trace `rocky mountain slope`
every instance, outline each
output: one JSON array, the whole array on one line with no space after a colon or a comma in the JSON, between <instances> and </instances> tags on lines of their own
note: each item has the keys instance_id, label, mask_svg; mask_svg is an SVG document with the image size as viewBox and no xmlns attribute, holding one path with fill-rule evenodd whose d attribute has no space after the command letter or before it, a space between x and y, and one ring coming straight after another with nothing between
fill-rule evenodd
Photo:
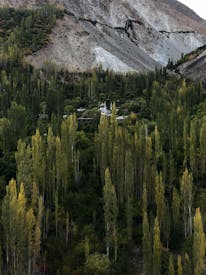
<instances>
[{"instance_id":1,"label":"rocky mountain slope","mask_svg":"<svg viewBox=\"0 0 206 275\"><path fill-rule=\"evenodd\" d=\"M206 22L200 18L191 10L176 0L68 0L60 0L59 2L65 9L65 15L63 20L59 20L51 35L50 44L45 48L31 56L27 57L27 60L37 66L42 66L43 62L50 61L62 66L62 65L71 70L86 70L101 64L105 69L109 68L115 71L131 71L129 70L144 71L150 70L162 65L166 65L169 59L178 60L182 53L187 53L205 44L206 44ZM0 4L6 3L12 6L28 8L54 2L47 0L0 0Z\"/></svg>"},{"instance_id":2,"label":"rocky mountain slope","mask_svg":"<svg viewBox=\"0 0 206 275\"><path fill-rule=\"evenodd\" d=\"M182 61L179 65L175 66L174 71L182 75L184 75L184 77L189 78L195 80L197 79L202 80L204 87L206 87L206 73L205 75L206 69L206 45L202 47L201 47L185 56Z\"/></svg>"}]
</instances>

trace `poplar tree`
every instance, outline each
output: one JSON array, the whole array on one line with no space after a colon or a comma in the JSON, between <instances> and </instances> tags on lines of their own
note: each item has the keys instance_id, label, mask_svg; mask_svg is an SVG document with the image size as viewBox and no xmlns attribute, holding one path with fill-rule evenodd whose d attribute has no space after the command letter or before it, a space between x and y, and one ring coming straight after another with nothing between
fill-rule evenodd
<instances>
[{"instance_id":1,"label":"poplar tree","mask_svg":"<svg viewBox=\"0 0 206 275\"><path fill-rule=\"evenodd\" d=\"M39 191L36 183L34 182L33 181L32 189L31 204L31 206L35 214L35 216L38 212L38 207L39 195Z\"/></svg>"},{"instance_id":2,"label":"poplar tree","mask_svg":"<svg viewBox=\"0 0 206 275\"><path fill-rule=\"evenodd\" d=\"M17 192L16 184L15 180L11 180L8 185L6 189L6 194L3 200L2 207L2 218L3 226L5 230L6 250L8 270L10 274L24 274L27 272L31 275L32 265L32 255L34 254L34 250L32 244L32 239L34 227L34 220L33 209L31 216L31 211L27 211L27 201L24 190L24 185L21 183L20 188L18 195Z\"/></svg>"},{"instance_id":3,"label":"poplar tree","mask_svg":"<svg viewBox=\"0 0 206 275\"><path fill-rule=\"evenodd\" d=\"M145 210L143 217L143 236L142 240L143 254L143 266L144 274L146 275L150 275L152 272L152 251L151 240L151 236L149 227L148 216L146 211Z\"/></svg>"},{"instance_id":4,"label":"poplar tree","mask_svg":"<svg viewBox=\"0 0 206 275\"><path fill-rule=\"evenodd\" d=\"M195 275L199 275L203 274L204 268L205 247L205 236L202 221L201 213L199 208L197 208L196 211L194 218L194 228L193 247L193 259L194 273Z\"/></svg>"},{"instance_id":5,"label":"poplar tree","mask_svg":"<svg viewBox=\"0 0 206 275\"><path fill-rule=\"evenodd\" d=\"M20 183L24 183L25 191L26 195L29 196L31 195L32 185L32 170L31 153L31 149L29 145L27 147L26 143L21 140L19 140L17 146L17 153L16 151L15 156L17 167L17 182Z\"/></svg>"},{"instance_id":6,"label":"poplar tree","mask_svg":"<svg viewBox=\"0 0 206 275\"><path fill-rule=\"evenodd\" d=\"M158 219L156 216L154 224L153 239L153 271L154 275L160 275L161 273L161 261L162 247L160 239L160 231Z\"/></svg>"},{"instance_id":7,"label":"poplar tree","mask_svg":"<svg viewBox=\"0 0 206 275\"><path fill-rule=\"evenodd\" d=\"M113 174L110 175L114 177L112 178L116 180L116 183L114 183L116 187L118 201L122 206L125 201L126 203L126 195L125 176L125 157L126 151L125 144L128 144L127 133L127 131L126 131L120 127L118 127L116 133L115 147L113 148L117 149L116 154L116 163L114 158L112 168L113 166ZM113 176L115 175L116 177Z\"/></svg>"},{"instance_id":8,"label":"poplar tree","mask_svg":"<svg viewBox=\"0 0 206 275\"><path fill-rule=\"evenodd\" d=\"M182 256L178 255L177 262L177 269L178 275L183 275L182 261L181 257Z\"/></svg>"},{"instance_id":9,"label":"poplar tree","mask_svg":"<svg viewBox=\"0 0 206 275\"><path fill-rule=\"evenodd\" d=\"M142 157L144 162L143 165L143 181L145 181L147 185L147 191L148 201L149 199L152 203L154 201L155 187L153 183L153 173L152 158L153 154L152 147L152 140L150 136L148 136L147 131L148 131L146 126L145 125L146 131L145 129L144 145L140 145L144 147L143 148L144 152Z\"/></svg>"},{"instance_id":10,"label":"poplar tree","mask_svg":"<svg viewBox=\"0 0 206 275\"><path fill-rule=\"evenodd\" d=\"M142 194L142 182L147 183L142 179L143 173L143 162L144 164L143 157L143 152L139 152L143 149L142 148L140 145L140 140L138 128L137 128L134 135L134 151L133 149L134 155L134 163L135 171L136 189L136 196L139 198L141 198ZM141 154L141 158L140 156Z\"/></svg>"},{"instance_id":11,"label":"poplar tree","mask_svg":"<svg viewBox=\"0 0 206 275\"><path fill-rule=\"evenodd\" d=\"M161 146L160 139L160 135L157 125L155 127L154 138L155 136L155 157L157 161L158 159L161 154Z\"/></svg>"},{"instance_id":12,"label":"poplar tree","mask_svg":"<svg viewBox=\"0 0 206 275\"><path fill-rule=\"evenodd\" d=\"M175 274L174 265L174 261L173 254L171 253L169 258L169 262L168 275L174 275Z\"/></svg>"},{"instance_id":13,"label":"poplar tree","mask_svg":"<svg viewBox=\"0 0 206 275\"><path fill-rule=\"evenodd\" d=\"M132 240L132 236L133 218L133 205L134 187L134 170L133 166L132 155L130 151L127 151L126 153L125 166L125 180L126 198L126 209L127 225L127 229L128 241L130 241Z\"/></svg>"},{"instance_id":14,"label":"poplar tree","mask_svg":"<svg viewBox=\"0 0 206 275\"><path fill-rule=\"evenodd\" d=\"M17 254L19 269L22 273L23 271L23 264L26 259L26 253L25 249L27 245L26 234L27 233L25 228L26 220L25 222L26 214L26 205L27 203L24 190L24 186L22 183L20 186L20 190L18 194L17 203L17 235L16 242L17 250Z\"/></svg>"},{"instance_id":15,"label":"poplar tree","mask_svg":"<svg viewBox=\"0 0 206 275\"><path fill-rule=\"evenodd\" d=\"M39 226L37 222L36 225L34 235L34 250L33 248L34 254L33 261L33 265L34 275L36 271L36 263L39 257L40 257L41 241L41 231Z\"/></svg>"},{"instance_id":16,"label":"poplar tree","mask_svg":"<svg viewBox=\"0 0 206 275\"><path fill-rule=\"evenodd\" d=\"M58 232L58 216L59 204L58 193L56 190L55 195L55 201L54 199L55 203L54 202L55 206L55 224L56 236L57 238Z\"/></svg>"},{"instance_id":17,"label":"poplar tree","mask_svg":"<svg viewBox=\"0 0 206 275\"><path fill-rule=\"evenodd\" d=\"M166 241L166 247L168 251L169 248L170 235L171 229L171 213L170 208L168 202L166 205L165 216L164 220L163 235L163 239L165 243Z\"/></svg>"},{"instance_id":18,"label":"poplar tree","mask_svg":"<svg viewBox=\"0 0 206 275\"><path fill-rule=\"evenodd\" d=\"M112 105L112 113L110 118L109 129L109 145L108 143L109 149L108 147L109 151L108 150L109 154L109 161L111 165L111 168L113 164L114 165L112 162L113 156L112 157L113 150L114 144L115 146L116 136L118 125L116 117L116 106L114 102Z\"/></svg>"},{"instance_id":19,"label":"poplar tree","mask_svg":"<svg viewBox=\"0 0 206 275\"><path fill-rule=\"evenodd\" d=\"M169 170L168 168L169 172L168 170L169 174L169 191L173 192L172 191L173 181L174 181L176 173L175 168L174 162L174 158L172 153L170 150L169 155L169 164L168 162L169 168L168 166Z\"/></svg>"},{"instance_id":20,"label":"poplar tree","mask_svg":"<svg viewBox=\"0 0 206 275\"><path fill-rule=\"evenodd\" d=\"M76 115L75 114L68 116L68 118L64 121L62 122L61 129L61 139L62 143L63 151L66 155L68 159L68 163L70 166L73 162L74 158L74 153L76 142L77 126L78 128L77 122Z\"/></svg>"},{"instance_id":21,"label":"poplar tree","mask_svg":"<svg viewBox=\"0 0 206 275\"><path fill-rule=\"evenodd\" d=\"M90 252L90 242L88 236L85 236L84 246L85 250L85 257L86 263L88 260L88 259Z\"/></svg>"},{"instance_id":22,"label":"poplar tree","mask_svg":"<svg viewBox=\"0 0 206 275\"><path fill-rule=\"evenodd\" d=\"M157 172L156 176L155 185L155 193L156 209L157 217L160 224L160 227L164 226L165 216L166 211L165 198L165 191L163 182L162 177L162 173L158 174Z\"/></svg>"},{"instance_id":23,"label":"poplar tree","mask_svg":"<svg viewBox=\"0 0 206 275\"><path fill-rule=\"evenodd\" d=\"M60 186L61 182L62 184L62 180L63 172L62 171L65 164L64 162L63 164L62 157L62 150L61 139L58 137L57 136L55 142L56 146L56 150L55 154L56 158L55 157L56 165L55 163L56 171L56 190L59 190Z\"/></svg>"},{"instance_id":24,"label":"poplar tree","mask_svg":"<svg viewBox=\"0 0 206 275\"><path fill-rule=\"evenodd\" d=\"M189 159L189 144L190 146L189 141L189 118L187 117L184 121L183 132L183 136L184 152L184 165L186 166Z\"/></svg>"},{"instance_id":25,"label":"poplar tree","mask_svg":"<svg viewBox=\"0 0 206 275\"><path fill-rule=\"evenodd\" d=\"M182 208L183 212L184 228L184 232L186 238L188 234L191 235L192 233L192 211L193 193L193 179L192 174L189 173L188 169L186 169L183 174L181 180L180 184L181 200Z\"/></svg>"},{"instance_id":26,"label":"poplar tree","mask_svg":"<svg viewBox=\"0 0 206 275\"><path fill-rule=\"evenodd\" d=\"M74 156L74 176L75 182L78 184L79 183L81 178L80 163L80 151L78 150L76 150Z\"/></svg>"},{"instance_id":27,"label":"poplar tree","mask_svg":"<svg viewBox=\"0 0 206 275\"><path fill-rule=\"evenodd\" d=\"M9 183L9 184L6 188L6 194L3 200L2 205L2 222L4 230L5 237L6 255L6 260L8 269L11 274L16 274L17 267L16 264L16 259L17 249L16 245L17 233L17 197L16 182L13 178Z\"/></svg>"},{"instance_id":28,"label":"poplar tree","mask_svg":"<svg viewBox=\"0 0 206 275\"><path fill-rule=\"evenodd\" d=\"M42 229L42 220L45 213L44 208L44 203L43 198L41 195L38 200L38 207L37 220L37 224L39 227L41 231Z\"/></svg>"},{"instance_id":29,"label":"poplar tree","mask_svg":"<svg viewBox=\"0 0 206 275\"><path fill-rule=\"evenodd\" d=\"M198 167L198 157L199 139L199 135L196 134L200 131L199 130L198 120L199 119L195 118L191 121L190 126L190 147L189 145L190 151L190 164L192 172L195 176L196 176L199 170Z\"/></svg>"},{"instance_id":30,"label":"poplar tree","mask_svg":"<svg viewBox=\"0 0 206 275\"><path fill-rule=\"evenodd\" d=\"M142 213L144 214L146 210L147 213L147 189L145 181L143 184L143 188L142 201Z\"/></svg>"},{"instance_id":31,"label":"poplar tree","mask_svg":"<svg viewBox=\"0 0 206 275\"><path fill-rule=\"evenodd\" d=\"M65 237L66 247L68 247L69 235L70 228L69 217L69 213L67 210L66 215L66 224L65 228L66 226L65 231Z\"/></svg>"},{"instance_id":32,"label":"poplar tree","mask_svg":"<svg viewBox=\"0 0 206 275\"><path fill-rule=\"evenodd\" d=\"M107 168L105 172L105 184L103 188L104 208L104 213L106 232L106 244L107 256L110 257L110 250L113 245L114 253L114 259L116 262L117 258L117 215L118 209L117 204L117 200L115 188L111 181L111 178L109 168Z\"/></svg>"},{"instance_id":33,"label":"poplar tree","mask_svg":"<svg viewBox=\"0 0 206 275\"><path fill-rule=\"evenodd\" d=\"M192 266L191 261L188 254L186 253L184 257L184 263L183 270L184 272L180 275L185 274L193 274Z\"/></svg>"},{"instance_id":34,"label":"poplar tree","mask_svg":"<svg viewBox=\"0 0 206 275\"><path fill-rule=\"evenodd\" d=\"M37 183L38 185L39 191L40 189L42 193L45 194L45 164L46 166L45 159L45 145L43 140L40 134L39 130L36 130L36 134L33 136L32 137L32 145L31 149L32 153L32 169L33 181Z\"/></svg>"},{"instance_id":35,"label":"poplar tree","mask_svg":"<svg viewBox=\"0 0 206 275\"><path fill-rule=\"evenodd\" d=\"M35 219L33 211L33 209L31 208L27 211L26 216L26 227L28 239L27 238L28 244L28 275L30 275L33 268L32 263L33 265L33 255L34 251L33 250L34 232L33 232L35 224Z\"/></svg>"},{"instance_id":36,"label":"poplar tree","mask_svg":"<svg viewBox=\"0 0 206 275\"><path fill-rule=\"evenodd\" d=\"M47 176L46 174L47 182L47 194L46 194L51 204L51 202L55 195L55 172L56 174L55 167L55 157L56 159L55 152L56 149L55 144L55 138L52 131L51 127L49 127L47 136L47 140L46 145L47 143L46 150L46 164Z\"/></svg>"},{"instance_id":37,"label":"poplar tree","mask_svg":"<svg viewBox=\"0 0 206 275\"><path fill-rule=\"evenodd\" d=\"M174 224L177 225L179 223L180 217L180 205L181 201L180 196L178 191L174 186L173 190L172 201L172 215Z\"/></svg>"},{"instance_id":38,"label":"poplar tree","mask_svg":"<svg viewBox=\"0 0 206 275\"><path fill-rule=\"evenodd\" d=\"M74 154L76 145L77 127L78 127L77 122L76 115L74 114L75 115L70 115L66 120L62 122L61 129L61 139L62 159L61 168L62 174L62 178L64 189L64 191L66 191L68 186L69 181L69 177L71 176L74 169Z\"/></svg>"},{"instance_id":39,"label":"poplar tree","mask_svg":"<svg viewBox=\"0 0 206 275\"><path fill-rule=\"evenodd\" d=\"M109 154L108 150L109 140L109 128L108 119L105 115L101 115L99 124L98 129L98 136L97 141L98 151L98 155L99 163L101 174L102 183L104 183L104 177L106 168L109 164L109 158L108 154Z\"/></svg>"}]
</instances>

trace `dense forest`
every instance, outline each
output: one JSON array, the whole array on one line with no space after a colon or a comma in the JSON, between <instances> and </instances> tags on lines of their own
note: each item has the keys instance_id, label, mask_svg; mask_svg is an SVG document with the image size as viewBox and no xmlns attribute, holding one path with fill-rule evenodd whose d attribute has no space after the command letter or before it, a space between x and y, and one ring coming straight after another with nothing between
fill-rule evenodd
<instances>
[{"instance_id":1,"label":"dense forest","mask_svg":"<svg viewBox=\"0 0 206 275\"><path fill-rule=\"evenodd\" d=\"M33 11L15 10L4 7L0 9L0 177L0 274L20 275L45 274L79 275L84 274L133 274L158 275L163 274L176 275L191 274L200 275L204 273L206 212L206 94L200 82L194 83L172 75L164 69L146 74L129 73L125 74L116 74L110 71L103 71L101 67L90 72L74 73L58 69L48 62L41 70L37 70L24 62L24 56L36 51L48 43L50 34L57 19L63 18L63 11L50 6Z\"/></svg>"}]
</instances>

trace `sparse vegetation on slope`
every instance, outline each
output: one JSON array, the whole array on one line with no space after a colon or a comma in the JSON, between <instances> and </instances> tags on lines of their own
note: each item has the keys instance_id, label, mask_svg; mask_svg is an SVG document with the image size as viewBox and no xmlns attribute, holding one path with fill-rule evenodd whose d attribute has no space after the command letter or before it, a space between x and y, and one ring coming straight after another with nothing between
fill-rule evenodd
<instances>
[{"instance_id":1,"label":"sparse vegetation on slope","mask_svg":"<svg viewBox=\"0 0 206 275\"><path fill-rule=\"evenodd\" d=\"M44 8L33 10L17 10L10 8L0 8L0 18L1 26L0 35L1 51L1 55L11 55L10 58L17 57L19 53L19 55L27 55L37 51L47 44L49 41L49 36L55 24L57 19L63 17L63 11L59 10L53 6L45 6Z\"/></svg>"},{"instance_id":2,"label":"sparse vegetation on slope","mask_svg":"<svg viewBox=\"0 0 206 275\"><path fill-rule=\"evenodd\" d=\"M189 61L192 61L193 60L206 50L206 45L204 45L191 52L185 55L183 53L181 58L182 59L180 59L174 63L172 60L169 60L167 67L169 69L175 70L179 68L177 67Z\"/></svg>"}]
</instances>

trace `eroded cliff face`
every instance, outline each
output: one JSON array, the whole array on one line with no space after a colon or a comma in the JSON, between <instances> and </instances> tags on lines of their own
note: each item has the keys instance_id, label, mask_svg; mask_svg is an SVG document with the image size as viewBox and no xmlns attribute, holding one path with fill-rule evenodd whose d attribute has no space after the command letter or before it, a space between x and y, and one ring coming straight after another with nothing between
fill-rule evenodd
<instances>
[{"instance_id":1,"label":"eroded cliff face","mask_svg":"<svg viewBox=\"0 0 206 275\"><path fill-rule=\"evenodd\" d=\"M126 71L133 70L142 71L151 70L158 66L167 64L169 58L174 60L179 59L182 53L187 53L206 43L206 26L205 21L200 18L192 11L177 1L173 0L65 0L59 0L58 3L65 7L66 12L64 19L58 22L51 35L51 43L46 47L34 55L26 58L36 66L40 66L47 60L51 61L61 66L63 65L72 70L86 70L99 64L105 68L109 68L118 71ZM54 3L54 1L38 0L3 0L8 4L18 7L30 8L48 3ZM0 4L4 1L0 0Z\"/></svg>"}]
</instances>

